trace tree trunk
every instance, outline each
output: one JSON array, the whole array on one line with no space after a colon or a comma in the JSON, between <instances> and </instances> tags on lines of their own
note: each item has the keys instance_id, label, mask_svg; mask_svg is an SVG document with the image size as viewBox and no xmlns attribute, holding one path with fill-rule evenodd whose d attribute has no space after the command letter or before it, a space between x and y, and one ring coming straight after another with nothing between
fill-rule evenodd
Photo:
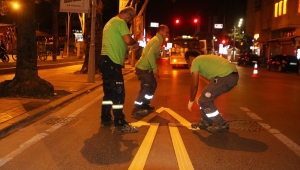
<instances>
[{"instance_id":1,"label":"tree trunk","mask_svg":"<svg viewBox=\"0 0 300 170\"><path fill-rule=\"evenodd\" d=\"M96 14L95 33L95 67L96 71L98 70L98 66L99 58L101 54L102 40L103 22L102 15L103 9L103 5L102 0L97 0ZM84 38L85 46L85 60L82 67L80 71L80 73L87 73L88 71L89 52L90 43L91 39L91 16L87 17L86 18L86 22Z\"/></svg>"},{"instance_id":2,"label":"tree trunk","mask_svg":"<svg viewBox=\"0 0 300 170\"><path fill-rule=\"evenodd\" d=\"M52 2L53 14L53 28L52 32L53 36L53 57L52 55L53 61L56 61L57 58L56 58L60 51L59 47L58 32L58 20L59 8L60 2L58 1L54 1Z\"/></svg>"},{"instance_id":3,"label":"tree trunk","mask_svg":"<svg viewBox=\"0 0 300 170\"><path fill-rule=\"evenodd\" d=\"M17 51L18 59L16 63L16 70L15 77L11 80L7 80L0 83L0 96L5 97L27 97L42 98L52 96L54 93L54 88L52 84L42 79L38 76L37 63L37 46L35 28L34 24L35 12L35 5L34 1L30 0L21 0L22 8L27 10L20 10L18 14L17 21L17 47L18 45Z\"/></svg>"}]
</instances>

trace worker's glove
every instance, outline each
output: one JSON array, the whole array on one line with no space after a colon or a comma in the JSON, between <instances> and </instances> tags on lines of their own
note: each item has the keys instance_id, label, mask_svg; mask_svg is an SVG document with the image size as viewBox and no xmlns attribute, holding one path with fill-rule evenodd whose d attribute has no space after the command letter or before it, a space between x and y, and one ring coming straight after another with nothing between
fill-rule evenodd
<instances>
[{"instance_id":1,"label":"worker's glove","mask_svg":"<svg viewBox=\"0 0 300 170\"><path fill-rule=\"evenodd\" d=\"M188 110L191 111L192 111L193 102L189 101L188 104Z\"/></svg>"},{"instance_id":2,"label":"worker's glove","mask_svg":"<svg viewBox=\"0 0 300 170\"><path fill-rule=\"evenodd\" d=\"M199 102L200 94L199 96L195 98L196 103L199 105L200 105Z\"/></svg>"}]
</instances>

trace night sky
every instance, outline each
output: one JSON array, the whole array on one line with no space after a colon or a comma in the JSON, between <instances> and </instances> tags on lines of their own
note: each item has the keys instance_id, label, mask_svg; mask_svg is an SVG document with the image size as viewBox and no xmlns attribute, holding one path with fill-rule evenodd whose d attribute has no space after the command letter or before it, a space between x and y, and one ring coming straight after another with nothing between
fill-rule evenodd
<instances>
[{"instance_id":1,"label":"night sky","mask_svg":"<svg viewBox=\"0 0 300 170\"><path fill-rule=\"evenodd\" d=\"M161 24L166 24L172 29L175 24L175 18L180 18L181 22L176 29L184 34L189 34L191 30L195 25L193 25L192 20L195 16L200 15L200 25L204 26L210 16L219 16L219 22L225 24L225 27L229 28L233 26L234 22L237 22L241 17L245 18L246 12L246 6L247 0L176 0L176 2L172 2L175 0L149 0L146 11L146 29L148 28L151 22L157 22ZM37 4L36 9L36 22L37 28L43 29L52 28L50 18L52 17L51 10L48 3L42 2L41 4ZM119 6L119 0L102 0L104 5L103 16L103 21L106 22L113 16L117 15ZM13 15L8 15L4 16L0 16L0 22L4 23L12 20ZM140 0L138 7L138 12L141 7L145 0ZM76 20L77 14L73 14L73 19ZM60 17L64 18L63 13ZM74 20L73 23L77 23Z\"/></svg>"},{"instance_id":2,"label":"night sky","mask_svg":"<svg viewBox=\"0 0 300 170\"><path fill-rule=\"evenodd\" d=\"M176 26L177 32L179 31L183 34L189 34L196 28L192 21L195 16L200 16L200 24L204 24L202 26L206 25L210 16L218 16L218 22L224 24L225 29L230 29L236 21L237 23L240 18L245 18L246 14L246 10L247 0L176 0L176 2L172 2L175 0L149 0L146 11L146 29L149 28L150 22L156 22L168 25L171 29ZM104 6L104 10L103 17L105 23L112 17L116 15L118 11L118 4L119 0L103 0ZM175 18L179 18L181 22L180 25L176 25L175 24ZM145 0L140 0L138 10L140 9ZM172 30L169 31L172 32Z\"/></svg>"}]
</instances>

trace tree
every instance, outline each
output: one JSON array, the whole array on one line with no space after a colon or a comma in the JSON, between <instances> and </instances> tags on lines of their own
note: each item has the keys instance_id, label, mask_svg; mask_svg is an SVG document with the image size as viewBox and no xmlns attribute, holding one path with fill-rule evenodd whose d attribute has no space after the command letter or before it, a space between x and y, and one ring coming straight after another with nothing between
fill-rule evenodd
<instances>
[{"instance_id":1,"label":"tree","mask_svg":"<svg viewBox=\"0 0 300 170\"><path fill-rule=\"evenodd\" d=\"M245 40L245 36L242 32L241 34L241 30L240 27L236 27L234 31L234 29L231 29L231 32L227 34L230 38L231 36L231 40L234 41L234 34L235 36L235 40L236 42L240 42Z\"/></svg>"},{"instance_id":2,"label":"tree","mask_svg":"<svg viewBox=\"0 0 300 170\"><path fill-rule=\"evenodd\" d=\"M97 65L100 55L101 55L102 39L103 22L102 15L103 15L102 10L103 12L103 5L102 0L97 0L96 3L97 5L96 10L96 14L95 33L95 68L97 71ZM80 73L87 73L88 71L89 51L90 47L91 35L91 15L88 17L86 17L84 37L85 47L84 54L85 52L85 58L84 62L80 71ZM91 8L91 3L90 6Z\"/></svg>"},{"instance_id":3,"label":"tree","mask_svg":"<svg viewBox=\"0 0 300 170\"><path fill-rule=\"evenodd\" d=\"M15 77L11 80L7 80L0 83L0 96L5 97L26 97L43 98L52 96L54 93L54 88L52 84L42 79L38 76L37 59L36 35L34 22L35 14L35 2L32 0L23 0L19 1L23 9L27 9L19 11L17 18L17 51L18 59L16 63L16 70Z\"/></svg>"}]
</instances>

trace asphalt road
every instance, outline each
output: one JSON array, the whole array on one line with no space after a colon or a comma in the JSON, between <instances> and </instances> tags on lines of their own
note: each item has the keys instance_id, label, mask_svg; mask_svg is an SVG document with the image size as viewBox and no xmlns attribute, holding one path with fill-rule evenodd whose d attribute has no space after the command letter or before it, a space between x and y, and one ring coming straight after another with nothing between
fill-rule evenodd
<instances>
[{"instance_id":1,"label":"asphalt road","mask_svg":"<svg viewBox=\"0 0 300 170\"><path fill-rule=\"evenodd\" d=\"M300 169L300 138L299 134L300 128L299 123L300 77L293 73L279 73L272 71L268 71L264 68L258 68L258 78L252 78L253 68L237 66L240 77L238 85L231 91L219 97L215 102L219 110L230 125L230 131L212 134L205 131L191 130L189 126L190 122L197 122L200 118L198 105L194 104L192 113L187 110L189 95L190 81L189 70L185 68L179 69L172 69L167 60L159 60L160 77L157 90L151 104L156 107L156 111L145 117L132 118L130 114L133 108L133 102L139 90L139 82L133 73L125 75L126 98L124 110L126 120L140 127L138 133L132 134L125 134L113 132L113 128L100 128L100 109L103 93L101 87L49 113L44 117L0 140L0 169L108 169L112 170L119 169L169 170L180 169L235 169L280 170L284 169L293 170ZM199 90L203 89L207 85L207 80L201 78Z\"/></svg>"}]
</instances>

